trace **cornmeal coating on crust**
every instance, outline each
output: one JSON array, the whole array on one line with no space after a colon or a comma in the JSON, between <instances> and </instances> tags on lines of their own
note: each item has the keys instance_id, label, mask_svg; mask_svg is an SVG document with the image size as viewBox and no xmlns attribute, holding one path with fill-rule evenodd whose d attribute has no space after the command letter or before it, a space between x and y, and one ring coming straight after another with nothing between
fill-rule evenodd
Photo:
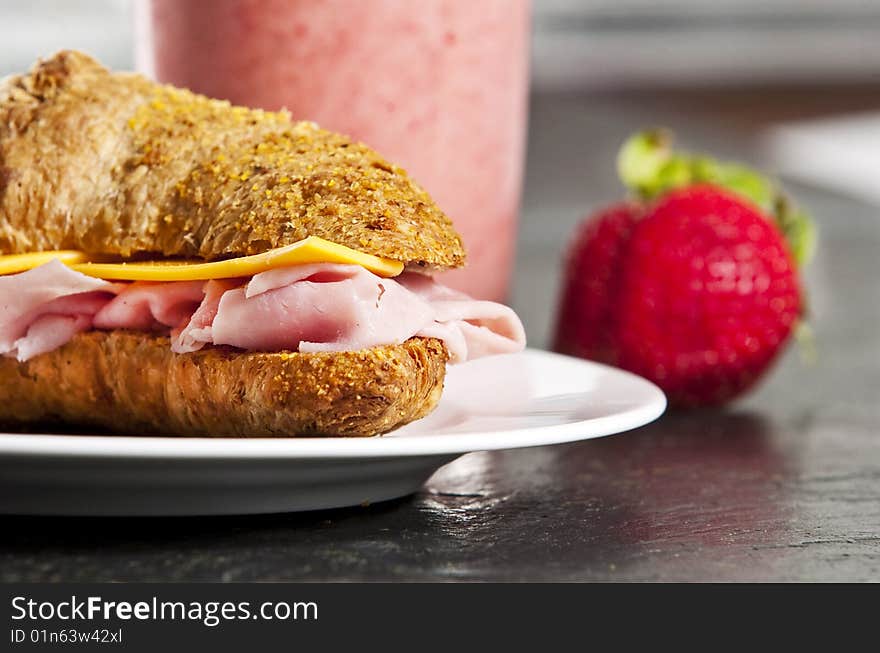
<instances>
[{"instance_id":1,"label":"cornmeal coating on crust","mask_svg":"<svg viewBox=\"0 0 880 653\"><path fill-rule=\"evenodd\" d=\"M142 435L267 437L307 435L366 436L384 433L428 414L436 406L442 392L447 354L444 345L437 339L412 338L400 345L383 346L352 352L320 353L254 353L212 346L191 354L172 354L167 337L126 331L80 333L65 346L22 363L0 356L0 424L11 426L33 423L58 423L101 426L115 432Z\"/></svg>"},{"instance_id":2,"label":"cornmeal coating on crust","mask_svg":"<svg viewBox=\"0 0 880 653\"><path fill-rule=\"evenodd\" d=\"M81 52L65 51L37 64L28 74L0 81L0 254L52 249L80 249L92 254L131 256L144 253L213 259L257 253L314 235L366 252L420 267L440 269L462 266L466 257L459 234L426 192L402 170L360 143L307 122L292 122L289 115L237 107L180 89L159 85L133 73L112 73Z\"/></svg>"}]
</instances>

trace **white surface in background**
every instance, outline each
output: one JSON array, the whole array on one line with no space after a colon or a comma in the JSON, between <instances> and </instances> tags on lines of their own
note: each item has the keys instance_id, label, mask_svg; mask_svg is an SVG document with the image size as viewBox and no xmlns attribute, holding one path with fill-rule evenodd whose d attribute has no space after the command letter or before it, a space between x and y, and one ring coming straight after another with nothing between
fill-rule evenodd
<instances>
[{"instance_id":1,"label":"white surface in background","mask_svg":"<svg viewBox=\"0 0 880 653\"><path fill-rule=\"evenodd\" d=\"M133 8L131 0L31 0L24 2L0 1L0 76L26 71L39 57L45 57L61 49L77 49L88 52L113 69L131 69L133 60L133 24L131 13Z\"/></svg>"},{"instance_id":2,"label":"white surface in background","mask_svg":"<svg viewBox=\"0 0 880 653\"><path fill-rule=\"evenodd\" d=\"M880 206L880 112L843 117L787 124L773 129L767 135L764 147L764 154L769 164L784 175L806 183L855 196Z\"/></svg>"}]
</instances>

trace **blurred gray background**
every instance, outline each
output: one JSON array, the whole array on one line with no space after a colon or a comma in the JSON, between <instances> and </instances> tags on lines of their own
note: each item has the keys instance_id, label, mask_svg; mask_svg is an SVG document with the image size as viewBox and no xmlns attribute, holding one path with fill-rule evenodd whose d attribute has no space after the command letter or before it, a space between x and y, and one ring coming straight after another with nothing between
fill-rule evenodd
<instances>
[{"instance_id":1,"label":"blurred gray background","mask_svg":"<svg viewBox=\"0 0 880 653\"><path fill-rule=\"evenodd\" d=\"M866 79L880 71L880 1L867 0L534 0L534 26L533 77L535 88L542 91L690 83L703 84L791 81L811 82L821 79L840 82ZM133 0L1 0L0 5L0 76L24 68L36 57L64 46L87 50L114 68L132 67Z\"/></svg>"},{"instance_id":2,"label":"blurred gray background","mask_svg":"<svg viewBox=\"0 0 880 653\"><path fill-rule=\"evenodd\" d=\"M524 315L532 345L547 346L555 312L561 257L573 226L592 209L621 195L612 163L617 148L626 135L640 127L661 124L675 129L685 144L714 151L717 155L748 159L810 182L877 198L880 173L880 119L852 123L847 116L880 108L880 1L850 0L581 0L535 0L531 116L517 269L511 303ZM63 47L86 50L115 69L133 67L134 0L4 0L0 2L0 76L28 68L34 60ZM819 158L826 166L820 170L805 165L804 148L814 152L827 145L827 154ZM813 297L814 311L823 310L821 259L812 274L819 277ZM852 172L858 144L865 146L860 178ZM840 142L856 144L840 150Z\"/></svg>"}]
</instances>

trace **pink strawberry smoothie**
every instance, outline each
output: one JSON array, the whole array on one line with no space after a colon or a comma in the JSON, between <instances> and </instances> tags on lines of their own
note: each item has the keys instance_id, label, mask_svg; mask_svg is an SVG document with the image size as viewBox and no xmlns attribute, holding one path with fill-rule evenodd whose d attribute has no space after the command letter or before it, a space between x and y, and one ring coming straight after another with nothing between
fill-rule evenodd
<instances>
[{"instance_id":1,"label":"pink strawberry smoothie","mask_svg":"<svg viewBox=\"0 0 880 653\"><path fill-rule=\"evenodd\" d=\"M469 252L467 268L444 275L443 282L481 299L504 300L508 290L519 205L527 108L530 0L214 0L145 0L139 7L138 65L157 79L239 104L274 109L286 107L296 119L308 119L361 140L402 166L431 193L462 234Z\"/></svg>"}]
</instances>

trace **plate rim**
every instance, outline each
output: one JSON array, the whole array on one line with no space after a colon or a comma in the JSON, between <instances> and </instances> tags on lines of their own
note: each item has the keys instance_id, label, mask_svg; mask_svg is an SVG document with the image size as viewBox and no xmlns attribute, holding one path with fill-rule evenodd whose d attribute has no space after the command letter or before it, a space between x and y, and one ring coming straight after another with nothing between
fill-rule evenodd
<instances>
[{"instance_id":1,"label":"plate rim","mask_svg":"<svg viewBox=\"0 0 880 653\"><path fill-rule=\"evenodd\" d=\"M652 422L663 414L667 405L665 394L653 383L635 374L603 364L539 349L528 348L515 356L564 359L593 368L595 372L616 376L640 388L650 398L639 405L619 413L562 424L486 432L482 431L406 437L387 436L346 438L337 437L203 438L164 436L130 436L74 435L44 433L22 434L0 432L0 457L12 456L38 458L99 458L155 460L182 459L216 461L270 459L274 460L339 459L422 457L544 446L598 438L631 430Z\"/></svg>"}]
</instances>

